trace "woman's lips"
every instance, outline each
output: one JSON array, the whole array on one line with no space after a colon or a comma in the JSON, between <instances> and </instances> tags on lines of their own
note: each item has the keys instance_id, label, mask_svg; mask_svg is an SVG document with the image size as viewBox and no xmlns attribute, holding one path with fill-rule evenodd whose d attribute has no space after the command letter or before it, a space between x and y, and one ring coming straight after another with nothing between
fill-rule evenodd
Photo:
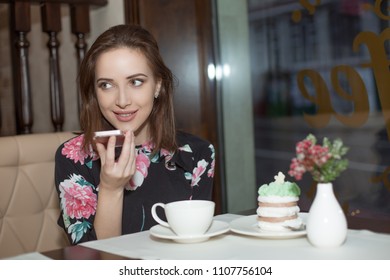
<instances>
[{"instance_id":1,"label":"woman's lips","mask_svg":"<svg viewBox=\"0 0 390 280\"><path fill-rule=\"evenodd\" d=\"M134 119L136 115L137 111L133 111L131 112L114 112L115 115L118 121L124 122L128 122Z\"/></svg>"}]
</instances>

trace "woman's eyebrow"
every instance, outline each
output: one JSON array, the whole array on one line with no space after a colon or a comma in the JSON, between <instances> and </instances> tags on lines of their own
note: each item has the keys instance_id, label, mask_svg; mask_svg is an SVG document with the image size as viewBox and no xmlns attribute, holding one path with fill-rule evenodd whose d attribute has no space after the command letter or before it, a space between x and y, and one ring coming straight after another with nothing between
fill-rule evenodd
<instances>
[{"instance_id":1,"label":"woman's eyebrow","mask_svg":"<svg viewBox=\"0 0 390 280\"><path fill-rule=\"evenodd\" d=\"M101 81L112 82L113 80L114 79L106 78L99 78L95 81L97 82Z\"/></svg>"},{"instance_id":2,"label":"woman's eyebrow","mask_svg":"<svg viewBox=\"0 0 390 280\"><path fill-rule=\"evenodd\" d=\"M125 78L130 79L131 79L135 77L142 76L147 77L145 78L149 77L145 74L141 73L139 73L131 75Z\"/></svg>"},{"instance_id":3,"label":"woman's eyebrow","mask_svg":"<svg viewBox=\"0 0 390 280\"><path fill-rule=\"evenodd\" d=\"M125 78L127 79L131 79L137 77L142 76L147 78L148 76L145 74L141 73L138 73L131 75ZM115 79L107 78L101 77L103 78L99 78L95 81L97 82L102 81L113 82L114 80Z\"/></svg>"}]
</instances>

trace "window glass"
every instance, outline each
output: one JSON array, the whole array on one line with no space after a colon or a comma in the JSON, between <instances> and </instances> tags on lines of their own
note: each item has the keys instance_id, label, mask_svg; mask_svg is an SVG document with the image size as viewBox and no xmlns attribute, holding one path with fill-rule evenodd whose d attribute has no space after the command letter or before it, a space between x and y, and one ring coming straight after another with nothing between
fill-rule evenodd
<instances>
[{"instance_id":1,"label":"window glass","mask_svg":"<svg viewBox=\"0 0 390 280\"><path fill-rule=\"evenodd\" d=\"M348 155L349 166L333 183L335 193L345 212L349 215L365 218L372 218L390 221L390 98L389 45L390 33L387 1L351 0L304 1L280 0L247 0L248 11L251 63L252 94L253 100L256 167L256 186L273 181L273 177L280 171L284 172L287 180L297 182L302 189L301 204L302 211L308 211L316 190L316 184L307 172L299 182L287 175L297 142L304 139L310 132L322 142L323 136L333 140L339 137L349 149Z\"/></svg>"}]
</instances>

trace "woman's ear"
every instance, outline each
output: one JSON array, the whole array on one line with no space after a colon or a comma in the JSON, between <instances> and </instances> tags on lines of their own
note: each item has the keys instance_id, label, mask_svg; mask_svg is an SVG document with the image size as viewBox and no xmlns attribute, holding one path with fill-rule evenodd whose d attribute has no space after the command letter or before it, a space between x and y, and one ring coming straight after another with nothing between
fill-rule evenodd
<instances>
[{"instance_id":1,"label":"woman's ear","mask_svg":"<svg viewBox=\"0 0 390 280\"><path fill-rule=\"evenodd\" d=\"M159 97L162 81L161 79L157 82L154 95L154 98L158 98L158 95Z\"/></svg>"}]
</instances>

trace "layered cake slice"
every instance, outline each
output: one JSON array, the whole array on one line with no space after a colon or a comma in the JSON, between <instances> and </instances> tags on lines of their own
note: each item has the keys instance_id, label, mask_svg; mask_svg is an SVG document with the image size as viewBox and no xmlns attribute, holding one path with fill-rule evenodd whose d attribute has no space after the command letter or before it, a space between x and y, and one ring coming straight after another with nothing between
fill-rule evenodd
<instances>
[{"instance_id":1,"label":"layered cake slice","mask_svg":"<svg viewBox=\"0 0 390 280\"><path fill-rule=\"evenodd\" d=\"M300 193L300 189L296 183L285 181L285 175L280 171L277 176L274 177L275 181L261 186L258 190L258 206L257 210L258 220L258 225L262 230L271 231L289 231L292 229L299 229L302 225L302 221L298 214L300 211L298 204Z\"/></svg>"}]
</instances>

